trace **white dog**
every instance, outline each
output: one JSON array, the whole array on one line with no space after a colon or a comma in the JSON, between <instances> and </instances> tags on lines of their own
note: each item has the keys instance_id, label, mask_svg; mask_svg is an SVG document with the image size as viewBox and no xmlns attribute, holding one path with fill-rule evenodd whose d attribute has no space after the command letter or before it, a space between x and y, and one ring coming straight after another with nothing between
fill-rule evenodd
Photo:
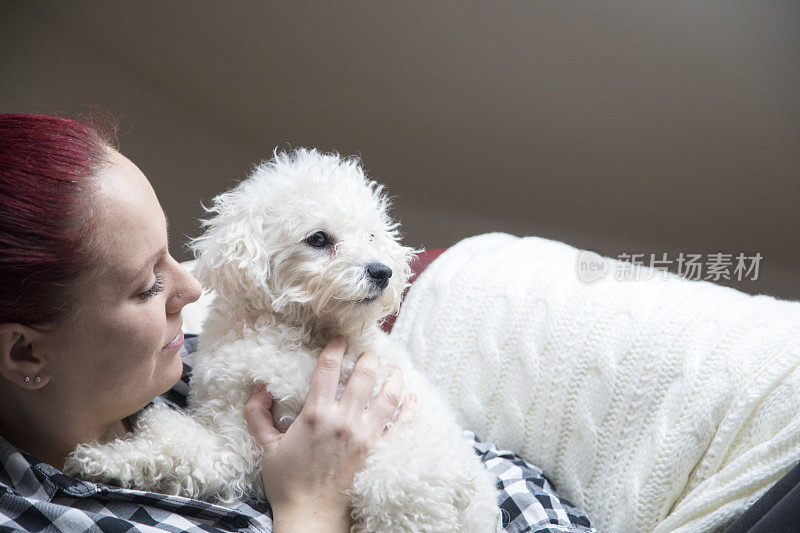
<instances>
[{"instance_id":1,"label":"white dog","mask_svg":"<svg viewBox=\"0 0 800 533\"><path fill-rule=\"evenodd\" d=\"M499 530L500 519L494 480L481 464L448 407L424 377L411 367L408 356L380 330L380 320L397 310L410 273L409 262L415 250L400 245L397 226L387 215L388 201L379 185L366 178L358 160L301 148L291 153L276 153L274 159L257 166L250 177L235 188L215 198L205 234L192 243L199 260L196 273L204 286L217 292L200 340L189 395L190 416L158 405L142 413L133 434L106 445L81 445L68 461L68 471L96 481L115 480L122 485L230 503L246 495L264 496L259 469L259 449L247 430L242 409L256 381L263 381L275 400L273 413L280 430L288 427L301 410L319 352L335 334L343 334L348 342L341 381L345 383L359 354L369 349L381 357L376 394L393 364L401 368L405 379L405 393L414 392L420 400L414 421L389 433L374 446L363 470L356 474L351 494L356 531L483 532Z\"/></svg>"}]
</instances>

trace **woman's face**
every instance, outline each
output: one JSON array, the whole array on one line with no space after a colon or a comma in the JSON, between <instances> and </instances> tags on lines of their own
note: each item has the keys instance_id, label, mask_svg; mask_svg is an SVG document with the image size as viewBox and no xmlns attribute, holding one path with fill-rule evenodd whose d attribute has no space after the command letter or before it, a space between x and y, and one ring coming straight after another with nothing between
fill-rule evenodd
<instances>
[{"instance_id":1,"label":"woman's face","mask_svg":"<svg viewBox=\"0 0 800 533\"><path fill-rule=\"evenodd\" d=\"M109 164L98 174L98 185L93 204L94 244L99 268L96 274L78 283L76 294L77 312L53 335L47 336L37 345L46 358L41 392L62 398L66 395L90 416L106 418L111 422L130 415L170 388L180 378L182 367L179 351L183 341L181 309L187 304L197 300L201 291L200 283L173 259L168 252L166 219L152 188L142 172L131 162L116 151L109 150Z\"/></svg>"}]
</instances>

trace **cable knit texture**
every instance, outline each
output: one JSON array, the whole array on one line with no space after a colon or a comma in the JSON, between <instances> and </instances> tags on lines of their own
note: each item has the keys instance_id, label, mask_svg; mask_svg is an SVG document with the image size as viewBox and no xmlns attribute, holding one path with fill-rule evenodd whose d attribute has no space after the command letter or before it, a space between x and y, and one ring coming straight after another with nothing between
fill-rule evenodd
<instances>
[{"instance_id":1,"label":"cable knit texture","mask_svg":"<svg viewBox=\"0 0 800 533\"><path fill-rule=\"evenodd\" d=\"M424 271L407 295L391 336L412 354L414 365L428 375L458 413L460 423L485 438L515 451L543 469L563 495L586 510L599 531L717 531L727 526L800 459L800 303L749 295L706 282L687 281L671 274L665 281L656 274L648 281L618 281L613 275L586 285L577 277L577 248L545 239L494 233L466 239L448 250Z\"/></svg>"}]
</instances>

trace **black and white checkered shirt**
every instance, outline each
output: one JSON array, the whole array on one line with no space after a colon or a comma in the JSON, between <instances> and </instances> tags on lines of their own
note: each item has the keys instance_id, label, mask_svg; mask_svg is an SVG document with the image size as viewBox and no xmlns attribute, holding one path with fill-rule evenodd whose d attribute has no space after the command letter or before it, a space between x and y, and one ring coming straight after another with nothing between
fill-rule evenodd
<instances>
[{"instance_id":1,"label":"black and white checkered shirt","mask_svg":"<svg viewBox=\"0 0 800 533\"><path fill-rule=\"evenodd\" d=\"M272 532L271 509L266 502L247 500L232 508L224 507L193 499L128 489L82 481L68 476L17 449L0 437L0 533L21 531L100 532L228 532L233 531ZM501 493L500 504L505 531L515 532L560 532L585 533L594 531L586 515L567 501L560 498L542 472L511 452L498 450L494 445L481 442L470 432L465 432L488 470L496 475ZM175 387L156 400L180 408L185 407L191 368L184 364L184 374ZM196 338L187 336L183 355L191 354L196 348Z\"/></svg>"}]
</instances>

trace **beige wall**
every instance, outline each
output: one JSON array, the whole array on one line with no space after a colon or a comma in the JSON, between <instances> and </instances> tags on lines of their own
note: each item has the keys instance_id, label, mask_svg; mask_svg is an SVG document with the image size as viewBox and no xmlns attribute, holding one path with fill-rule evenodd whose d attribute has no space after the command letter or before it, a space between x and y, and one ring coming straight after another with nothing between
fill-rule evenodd
<instances>
[{"instance_id":1,"label":"beige wall","mask_svg":"<svg viewBox=\"0 0 800 533\"><path fill-rule=\"evenodd\" d=\"M623 252L762 253L761 279L734 284L745 291L800 299L800 2L780 2L326 2L0 2L0 110L77 113L98 105L121 118L120 147L149 175L170 218L174 254L185 259L185 235L196 235L201 203L243 177L251 165L278 147L309 146L360 154L373 177L388 184L410 243L442 248L467 235L496 230L550 237L613 256Z\"/></svg>"}]
</instances>

